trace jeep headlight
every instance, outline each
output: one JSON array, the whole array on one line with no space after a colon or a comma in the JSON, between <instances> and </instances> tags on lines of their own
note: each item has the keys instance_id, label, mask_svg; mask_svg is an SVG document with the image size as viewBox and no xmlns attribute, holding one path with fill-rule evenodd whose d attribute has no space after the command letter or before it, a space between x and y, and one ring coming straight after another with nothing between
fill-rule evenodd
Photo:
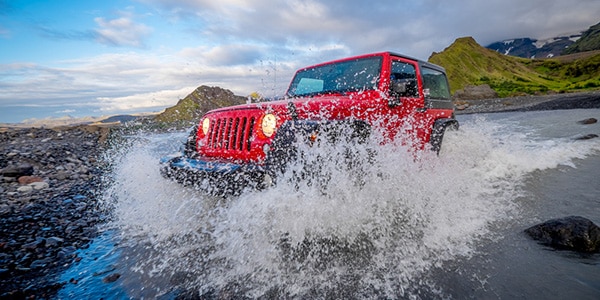
<instances>
[{"instance_id":1,"label":"jeep headlight","mask_svg":"<svg viewBox=\"0 0 600 300\"><path fill-rule=\"evenodd\" d=\"M266 137L270 137L275 133L276 125L276 116L272 114L267 114L263 116L261 124L261 128L263 133Z\"/></svg>"},{"instance_id":2,"label":"jeep headlight","mask_svg":"<svg viewBox=\"0 0 600 300\"><path fill-rule=\"evenodd\" d=\"M209 118L204 118L204 120L202 122L202 131L205 136L208 132L210 124L210 122Z\"/></svg>"}]
</instances>

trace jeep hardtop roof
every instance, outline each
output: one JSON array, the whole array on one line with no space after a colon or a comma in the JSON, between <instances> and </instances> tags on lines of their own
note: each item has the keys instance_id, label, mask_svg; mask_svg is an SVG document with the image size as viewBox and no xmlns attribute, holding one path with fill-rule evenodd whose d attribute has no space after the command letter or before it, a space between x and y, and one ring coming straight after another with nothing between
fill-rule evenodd
<instances>
[{"instance_id":1,"label":"jeep hardtop roof","mask_svg":"<svg viewBox=\"0 0 600 300\"><path fill-rule=\"evenodd\" d=\"M382 52L378 52L372 53L353 56L340 59L334 60L313 65L301 68L298 71L312 68L324 65L350 60L369 57L374 56L380 56L385 55L403 58L409 60L416 61L421 67L425 67L437 70L442 72L445 74L446 72L444 68L438 65L433 64L413 57L390 51L386 51Z\"/></svg>"}]
</instances>

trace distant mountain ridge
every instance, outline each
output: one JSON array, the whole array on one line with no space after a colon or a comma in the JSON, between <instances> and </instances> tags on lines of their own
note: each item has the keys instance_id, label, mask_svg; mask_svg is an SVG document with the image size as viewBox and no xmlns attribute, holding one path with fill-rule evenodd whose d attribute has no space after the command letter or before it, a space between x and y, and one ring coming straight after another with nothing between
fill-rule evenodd
<instances>
[{"instance_id":1,"label":"distant mountain ridge","mask_svg":"<svg viewBox=\"0 0 600 300\"><path fill-rule=\"evenodd\" d=\"M485 47L502 54L526 58L537 59L550 58L563 55L595 50L600 50L600 22L586 30L581 32L560 35L556 37L542 40L538 40L526 37L524 38L516 38L495 42Z\"/></svg>"},{"instance_id":2,"label":"distant mountain ridge","mask_svg":"<svg viewBox=\"0 0 600 300\"><path fill-rule=\"evenodd\" d=\"M520 38L501 41L490 44L486 48L494 50L502 54L526 58L549 58L562 55L565 50L576 42L581 37L582 33L579 33L566 36L562 36L544 40L539 40L528 38Z\"/></svg>"}]
</instances>

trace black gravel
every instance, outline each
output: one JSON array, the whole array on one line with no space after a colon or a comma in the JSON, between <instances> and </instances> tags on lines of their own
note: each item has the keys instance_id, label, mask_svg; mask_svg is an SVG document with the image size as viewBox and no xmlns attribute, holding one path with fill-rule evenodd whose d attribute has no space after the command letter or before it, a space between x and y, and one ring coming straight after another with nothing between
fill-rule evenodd
<instances>
[{"instance_id":1,"label":"black gravel","mask_svg":"<svg viewBox=\"0 0 600 300\"><path fill-rule=\"evenodd\" d=\"M90 126L80 126L60 129L2 129L0 135L0 299L45 299L52 298L65 282L59 282L61 272L70 265L79 261L76 250L86 248L97 234L96 225L104 221L101 207L97 201L97 196L101 190L102 161L100 157L109 129Z\"/></svg>"}]
</instances>

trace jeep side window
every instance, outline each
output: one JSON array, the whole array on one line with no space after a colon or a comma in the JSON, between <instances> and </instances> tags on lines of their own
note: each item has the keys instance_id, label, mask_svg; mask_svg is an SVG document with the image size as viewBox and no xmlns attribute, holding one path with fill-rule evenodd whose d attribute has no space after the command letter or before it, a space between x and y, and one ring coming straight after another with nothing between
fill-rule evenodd
<instances>
[{"instance_id":1,"label":"jeep side window","mask_svg":"<svg viewBox=\"0 0 600 300\"><path fill-rule=\"evenodd\" d=\"M439 99L450 100L451 98L447 80L445 75L441 72L424 66L421 70L423 79L423 85L425 97L427 99Z\"/></svg>"},{"instance_id":2,"label":"jeep side window","mask_svg":"<svg viewBox=\"0 0 600 300\"><path fill-rule=\"evenodd\" d=\"M414 65L405 62L397 61L392 61L391 76L390 80L391 86L391 95L398 97L418 97L418 90L416 76L416 70Z\"/></svg>"}]
</instances>

